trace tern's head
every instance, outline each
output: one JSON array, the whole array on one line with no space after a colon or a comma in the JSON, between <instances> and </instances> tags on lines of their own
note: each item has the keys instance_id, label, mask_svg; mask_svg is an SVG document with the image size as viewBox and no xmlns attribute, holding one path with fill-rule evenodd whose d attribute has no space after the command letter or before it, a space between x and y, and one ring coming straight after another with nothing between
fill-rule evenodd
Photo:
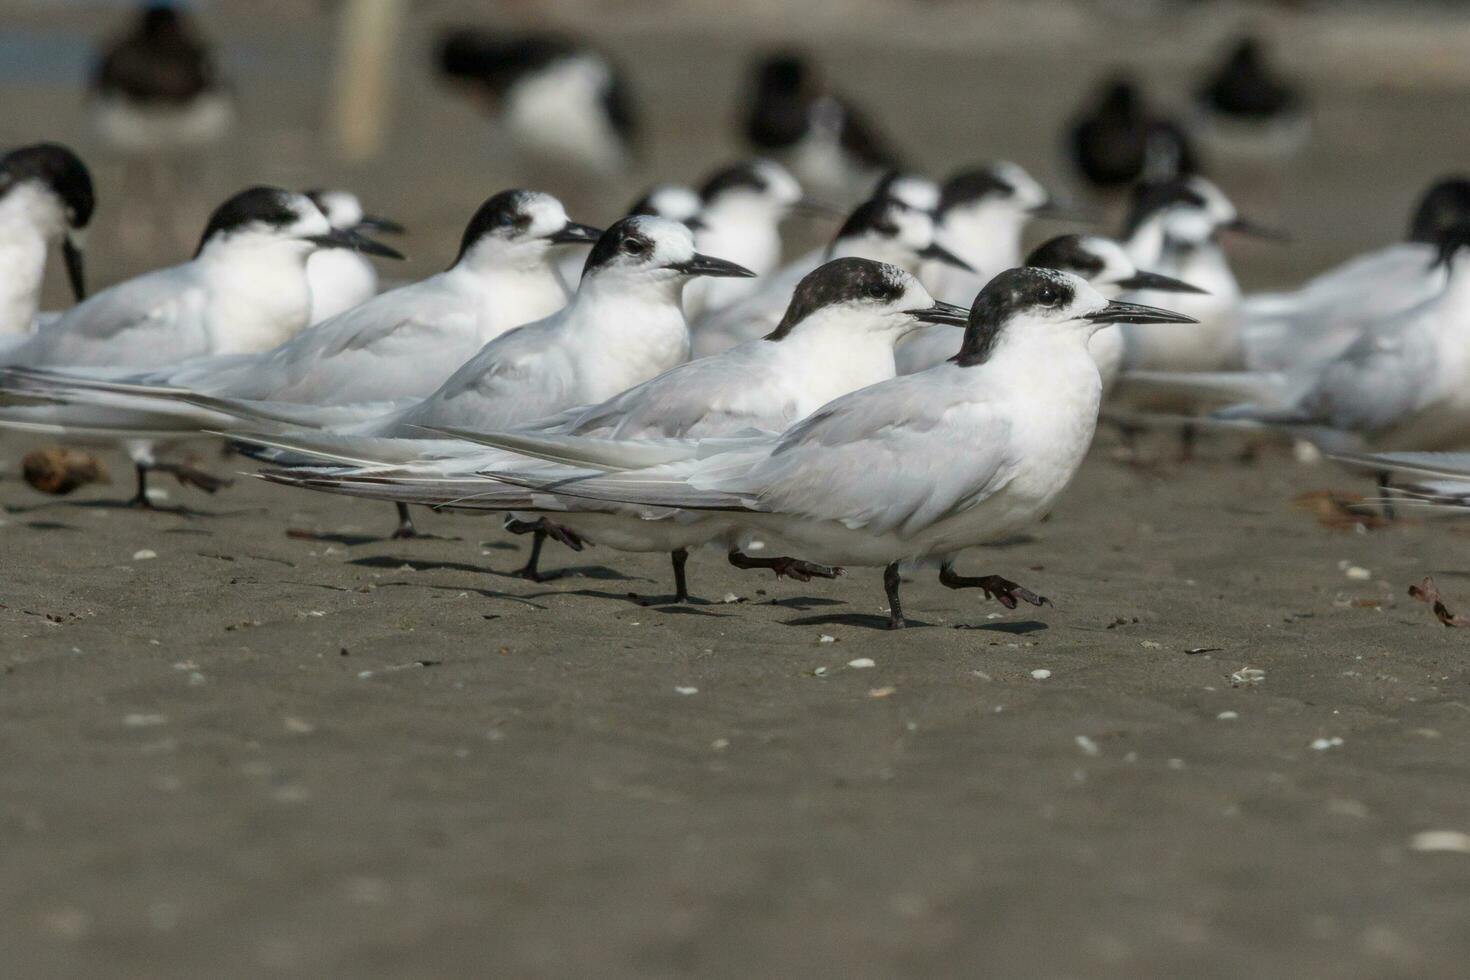
<instances>
[{"instance_id":1,"label":"tern's head","mask_svg":"<svg viewBox=\"0 0 1470 980\"><path fill-rule=\"evenodd\" d=\"M304 192L326 217L334 229L363 231L377 231L392 234L401 234L405 230L398 222L384 217L366 214L359 198L350 191L339 189L314 189Z\"/></svg>"},{"instance_id":2,"label":"tern's head","mask_svg":"<svg viewBox=\"0 0 1470 980\"><path fill-rule=\"evenodd\" d=\"M1444 267L1459 275L1470 262L1470 221L1465 221L1441 231L1435 244L1437 253L1431 268Z\"/></svg>"},{"instance_id":3,"label":"tern's head","mask_svg":"<svg viewBox=\"0 0 1470 980\"><path fill-rule=\"evenodd\" d=\"M1093 288L1110 297L1126 291L1149 290L1166 292L1201 293L1205 291L1177 279L1151 272L1138 270L1122 246L1116 242L1103 236L1070 234L1053 238L1033 250L1025 261L1025 266L1067 272L1086 280Z\"/></svg>"},{"instance_id":4,"label":"tern's head","mask_svg":"<svg viewBox=\"0 0 1470 980\"><path fill-rule=\"evenodd\" d=\"M523 190L507 190L496 194L482 204L466 226L454 265L477 269L522 268L538 267L547 261L547 253L557 245L590 244L597 240L602 230L573 222L569 219L561 202L550 194Z\"/></svg>"},{"instance_id":5,"label":"tern's head","mask_svg":"<svg viewBox=\"0 0 1470 980\"><path fill-rule=\"evenodd\" d=\"M1458 176L1450 176L1438 180L1426 190L1420 199L1411 220L1408 239L1412 242L1436 244L1448 230L1470 219L1470 179Z\"/></svg>"},{"instance_id":6,"label":"tern's head","mask_svg":"<svg viewBox=\"0 0 1470 980\"><path fill-rule=\"evenodd\" d=\"M857 207L849 216L833 241L828 254L832 256L856 255L891 263L911 272L915 271L924 259L933 259L966 271L974 272L970 265L935 241L936 229L934 218L928 211L915 209L894 198L875 196Z\"/></svg>"},{"instance_id":7,"label":"tern's head","mask_svg":"<svg viewBox=\"0 0 1470 980\"><path fill-rule=\"evenodd\" d=\"M1280 240L1284 235L1241 216L1234 205L1216 185L1206 179L1196 176L1138 185L1125 227L1125 237L1131 238L1142 231L1161 231L1164 239L1178 246L1197 247L1214 240L1219 232L1227 230Z\"/></svg>"},{"instance_id":8,"label":"tern's head","mask_svg":"<svg viewBox=\"0 0 1470 980\"><path fill-rule=\"evenodd\" d=\"M689 278L699 276L722 277L753 277L755 273L735 263L698 253L695 248L693 233L684 224L653 216L634 216L620 219L603 233L591 250L583 270L582 281L584 285L594 282L618 284L627 287L649 284L680 285Z\"/></svg>"},{"instance_id":9,"label":"tern's head","mask_svg":"<svg viewBox=\"0 0 1470 980\"><path fill-rule=\"evenodd\" d=\"M76 299L85 298L82 250L86 231L95 207L95 196L89 171L79 158L67 148L58 144L42 143L18 148L0 157L0 202L14 206L5 208L5 219L23 222L29 226L28 233L39 234L49 242L60 240L70 282Z\"/></svg>"},{"instance_id":10,"label":"tern's head","mask_svg":"<svg viewBox=\"0 0 1470 980\"><path fill-rule=\"evenodd\" d=\"M212 214L201 238L195 257L248 250L282 250L296 253L304 260L311 252L323 248L348 248L368 254L403 259L400 253L353 230L333 228L326 216L306 195L277 188L258 186L241 191L224 202Z\"/></svg>"},{"instance_id":11,"label":"tern's head","mask_svg":"<svg viewBox=\"0 0 1470 980\"><path fill-rule=\"evenodd\" d=\"M979 293L971 309L961 350L951 361L966 367L986 362L1000 346L1020 341L1045 345L1084 343L1096 330L1113 323L1195 323L1194 318L1148 306L1110 301L1079 276L1054 270L1024 267L1007 270L994 277Z\"/></svg>"},{"instance_id":12,"label":"tern's head","mask_svg":"<svg viewBox=\"0 0 1470 980\"><path fill-rule=\"evenodd\" d=\"M802 190L795 178L783 167L769 160L753 159L722 169L708 178L700 188L704 219L711 223L718 221L751 221L777 223L803 202Z\"/></svg>"},{"instance_id":13,"label":"tern's head","mask_svg":"<svg viewBox=\"0 0 1470 980\"><path fill-rule=\"evenodd\" d=\"M696 231L701 225L698 217L703 205L699 194L692 189L679 184L659 184L649 189L627 211L627 216L650 215L680 222Z\"/></svg>"},{"instance_id":14,"label":"tern's head","mask_svg":"<svg viewBox=\"0 0 1470 980\"><path fill-rule=\"evenodd\" d=\"M920 174L899 170L891 170L882 177L875 186L869 197L889 197L917 210L932 212L940 205L941 189L938 183Z\"/></svg>"},{"instance_id":15,"label":"tern's head","mask_svg":"<svg viewBox=\"0 0 1470 980\"><path fill-rule=\"evenodd\" d=\"M965 326L969 312L962 307L936 302L914 276L899 267L865 258L848 257L830 260L801 279L777 328L763 339L778 342L792 334L835 324L843 333L881 335L895 342L928 322Z\"/></svg>"},{"instance_id":16,"label":"tern's head","mask_svg":"<svg viewBox=\"0 0 1470 980\"><path fill-rule=\"evenodd\" d=\"M1014 216L1047 215L1058 210L1049 192L1022 168L1016 164L1002 161L957 172L943 183L936 215L942 224L990 213Z\"/></svg>"}]
</instances>

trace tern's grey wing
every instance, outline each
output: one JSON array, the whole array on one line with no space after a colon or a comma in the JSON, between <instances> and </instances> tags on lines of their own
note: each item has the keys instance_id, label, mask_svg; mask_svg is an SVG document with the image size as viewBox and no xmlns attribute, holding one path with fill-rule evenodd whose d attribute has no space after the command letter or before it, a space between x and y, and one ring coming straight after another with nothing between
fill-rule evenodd
<instances>
[{"instance_id":1,"label":"tern's grey wing","mask_svg":"<svg viewBox=\"0 0 1470 980\"><path fill-rule=\"evenodd\" d=\"M143 367L174 362L208 349L208 337L203 320L206 295L187 265L161 270L131 279L95 294L34 335L7 356L7 363L29 365L125 366L132 365Z\"/></svg>"},{"instance_id":2,"label":"tern's grey wing","mask_svg":"<svg viewBox=\"0 0 1470 980\"><path fill-rule=\"evenodd\" d=\"M615 439L654 439L718 435L751 428L781 431L798 418L799 400L764 348L746 345L718 355L682 364L583 412L577 420L562 430L570 434Z\"/></svg>"},{"instance_id":3,"label":"tern's grey wing","mask_svg":"<svg viewBox=\"0 0 1470 980\"><path fill-rule=\"evenodd\" d=\"M1303 419L1347 431L1371 433L1391 427L1418 409L1431 394L1437 369L1436 346L1414 331L1399 337L1362 336L1344 355L1325 367L1315 388L1303 398L1300 407Z\"/></svg>"},{"instance_id":4,"label":"tern's grey wing","mask_svg":"<svg viewBox=\"0 0 1470 980\"><path fill-rule=\"evenodd\" d=\"M848 527L909 536L940 519L958 513L985 499L1009 481L1012 425L997 406L983 402L945 399L929 378L908 375L840 397L787 432L771 452L743 473L720 472L720 457L709 459L689 478L692 486L742 494L759 510L842 523Z\"/></svg>"},{"instance_id":5,"label":"tern's grey wing","mask_svg":"<svg viewBox=\"0 0 1470 980\"><path fill-rule=\"evenodd\" d=\"M379 434L423 437L425 428L455 427L487 432L508 428L557 413L576 401L578 381L570 353L533 330L522 327L493 340L451 376L437 391L407 410L396 414Z\"/></svg>"}]
</instances>

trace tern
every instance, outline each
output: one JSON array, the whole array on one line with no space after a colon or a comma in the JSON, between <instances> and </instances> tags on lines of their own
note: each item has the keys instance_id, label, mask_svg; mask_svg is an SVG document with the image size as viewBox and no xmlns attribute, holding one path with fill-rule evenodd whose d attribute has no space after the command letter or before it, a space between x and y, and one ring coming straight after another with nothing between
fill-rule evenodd
<instances>
[{"instance_id":1,"label":"tern","mask_svg":"<svg viewBox=\"0 0 1470 980\"><path fill-rule=\"evenodd\" d=\"M308 260L307 273L312 299L309 322L314 324L330 318L372 298L378 291L378 276L375 266L358 252L346 249L325 249L313 253ZM334 228L364 232L403 234L403 227L391 219L365 214L359 197L347 190L309 190L306 194L320 209Z\"/></svg>"},{"instance_id":2,"label":"tern","mask_svg":"<svg viewBox=\"0 0 1470 980\"><path fill-rule=\"evenodd\" d=\"M76 155L62 145L42 143L14 149L0 157L0 271L0 353L32 331L40 305L42 284L50 246L60 245L73 295L79 301L86 297L83 254L85 234L95 207L94 189L88 169Z\"/></svg>"},{"instance_id":3,"label":"tern","mask_svg":"<svg viewBox=\"0 0 1470 980\"><path fill-rule=\"evenodd\" d=\"M914 277L896 266L849 256L829 261L802 278L782 320L764 337L672 369L607 401L503 434L482 434L454 428L449 434L514 452L548 453L563 461L588 453L605 466L609 459L637 462L647 441L724 436L752 429L781 431L838 395L894 377L893 346L898 340L926 322L965 326L969 311L934 301ZM344 471L273 471L268 478L335 492L477 510L544 511L580 539L629 551L666 551L672 555L677 601L689 600L685 569L690 549L722 537L738 567L763 567L801 579L833 574L827 569L789 558L752 558L742 553L726 522L694 514L647 522L626 508L528 490L480 475L482 471L525 467L523 458L472 446L460 455L425 466L366 466ZM539 484L579 470L533 469L519 477Z\"/></svg>"},{"instance_id":4,"label":"tern","mask_svg":"<svg viewBox=\"0 0 1470 980\"><path fill-rule=\"evenodd\" d=\"M375 453L385 441L396 442L409 459L432 456L437 448L423 443L444 428L494 432L609 398L689 359L689 329L679 300L686 283L697 277L750 277L752 273L736 263L696 252L693 234L682 224L651 216L636 216L620 220L601 235L588 257L579 288L564 310L511 331L483 347L430 395L385 412L381 405L360 406L357 421L344 421L342 411L262 405L253 412L249 403L237 402L231 406L243 418L275 427L284 421L304 428L331 427L324 432L248 438L263 446L311 453L324 445L332 454ZM545 529L537 528L537 545L544 539ZM535 576L534 559L525 573Z\"/></svg>"},{"instance_id":5,"label":"tern","mask_svg":"<svg viewBox=\"0 0 1470 980\"><path fill-rule=\"evenodd\" d=\"M883 566L891 629L906 625L899 598L901 563L939 562L941 582L951 588L980 588L1011 608L1020 600L1040 604L1043 598L1000 576L961 576L953 565L962 551L1012 536L1048 514L1083 460L1096 425L1102 385L1086 340L1105 324L1128 322L1189 323L1189 316L1107 299L1076 276L1052 270L1021 268L999 273L977 296L956 358L923 372L877 383L835 399L783 433L758 435L677 463L561 481L546 489L647 508L651 515L673 510L718 513L786 553L833 566Z\"/></svg>"},{"instance_id":6,"label":"tern","mask_svg":"<svg viewBox=\"0 0 1470 980\"><path fill-rule=\"evenodd\" d=\"M511 329L554 313L565 305L570 294L552 264L557 246L596 240L599 230L570 221L558 199L542 193L511 189L492 196L475 213L466 227L457 258L447 271L385 293L330 320L310 327L276 348L256 354L208 355L143 372L77 371L21 375L14 371L1 390L44 395L50 406L0 413L56 427L56 431L87 429L94 437L105 430L117 438L166 442L239 423L230 408L239 401L362 412L362 405L388 405L429 395L488 342ZM412 534L412 526L403 513L399 535Z\"/></svg>"},{"instance_id":7,"label":"tern","mask_svg":"<svg viewBox=\"0 0 1470 980\"><path fill-rule=\"evenodd\" d=\"M12 368L151 368L202 355L242 355L269 349L297 334L307 323L311 299L305 272L308 255L321 248L343 247L400 259L398 253L353 231L333 229L321 211L304 195L270 187L253 187L237 194L215 209L192 261L139 276L102 290L0 355L0 364ZM7 408L0 425L68 434L48 420L49 406ZM133 502L146 506L146 472L155 466L150 443L127 440L138 477L138 493ZM115 441L116 433L106 432L104 441Z\"/></svg>"},{"instance_id":8,"label":"tern","mask_svg":"<svg viewBox=\"0 0 1470 980\"><path fill-rule=\"evenodd\" d=\"M1021 234L1033 217L1065 214L1046 189L1018 165L1007 162L997 162L990 165L958 171L941 185L941 197L935 212L941 242L971 267L971 272L938 264L920 275L937 297L955 303L968 304L991 276L1021 263Z\"/></svg>"},{"instance_id":9,"label":"tern","mask_svg":"<svg viewBox=\"0 0 1470 980\"><path fill-rule=\"evenodd\" d=\"M743 135L756 151L781 157L804 184L837 201L851 201L870 194L875 181L899 163L889 141L877 130L868 115L848 97L833 91L804 54L794 51L779 51L761 57L753 67Z\"/></svg>"},{"instance_id":10,"label":"tern","mask_svg":"<svg viewBox=\"0 0 1470 980\"><path fill-rule=\"evenodd\" d=\"M934 222L928 211L916 209L895 198L880 195L855 208L828 247L812 251L763 278L756 292L697 323L693 337L693 355L704 356L761 336L775 328L787 310L794 291L805 276L829 259L856 256L889 263L917 275L929 260L968 270L969 266L937 242Z\"/></svg>"},{"instance_id":11,"label":"tern","mask_svg":"<svg viewBox=\"0 0 1470 980\"><path fill-rule=\"evenodd\" d=\"M784 167L769 160L757 159L728 166L711 175L700 188L702 203L695 240L700 250L735 261L759 276L767 276L779 266L782 252L780 225L795 209L808 203L799 184ZM691 283L685 293L684 304L691 323L719 311L755 291L756 284L734 280Z\"/></svg>"},{"instance_id":12,"label":"tern","mask_svg":"<svg viewBox=\"0 0 1470 980\"><path fill-rule=\"evenodd\" d=\"M1141 180L1158 180L1190 175L1197 170L1196 155L1185 132L1178 124L1157 115L1149 106L1133 81L1125 76L1117 76L1105 82L1096 101L1085 108L1073 124L1067 135L1073 162L1079 173L1092 185L1101 189L1120 189Z\"/></svg>"},{"instance_id":13,"label":"tern","mask_svg":"<svg viewBox=\"0 0 1470 980\"><path fill-rule=\"evenodd\" d=\"M605 54L579 41L555 34L500 35L473 29L457 29L445 33L438 51L438 68L445 77L460 84L490 112L517 152L532 158L569 165L601 176L625 171L634 157L637 127L632 95L623 74Z\"/></svg>"},{"instance_id":14,"label":"tern","mask_svg":"<svg viewBox=\"0 0 1470 980\"><path fill-rule=\"evenodd\" d=\"M1026 258L1026 267L1053 269L1073 274L1083 279L1104 296L1114 298L1125 292L1142 290L1177 293L1200 293L1199 287L1156 273L1137 269L1120 243L1101 236L1072 234L1055 237L1033 250ZM898 349L899 374L908 374L929 368L955 356L961 344L952 334L928 327L910 337ZM1100 327L1087 344L1096 361L1106 396L1117 380L1124 354L1124 341L1119 324Z\"/></svg>"}]
</instances>

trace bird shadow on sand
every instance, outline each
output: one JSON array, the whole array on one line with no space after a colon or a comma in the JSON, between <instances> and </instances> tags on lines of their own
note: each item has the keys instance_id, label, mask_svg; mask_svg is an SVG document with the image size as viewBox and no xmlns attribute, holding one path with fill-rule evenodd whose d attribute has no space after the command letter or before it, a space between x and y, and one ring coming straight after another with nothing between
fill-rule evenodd
<instances>
[{"instance_id":1,"label":"bird shadow on sand","mask_svg":"<svg viewBox=\"0 0 1470 980\"><path fill-rule=\"evenodd\" d=\"M99 500L54 500L27 506L9 507L9 513L26 514L41 512L54 508L70 508L132 512L143 516L153 514L191 518L229 518L270 513L268 508L254 507L223 511L203 511L184 505L155 505L146 508L138 507L126 500L103 499Z\"/></svg>"},{"instance_id":2,"label":"bird shadow on sand","mask_svg":"<svg viewBox=\"0 0 1470 980\"><path fill-rule=\"evenodd\" d=\"M540 610L549 609L546 605L532 601L531 597L522 596L491 589L463 586L440 585L398 581L377 584L379 589L396 587L419 588L437 591L448 591L458 593L472 593L488 599L516 602Z\"/></svg>"},{"instance_id":3,"label":"bird shadow on sand","mask_svg":"<svg viewBox=\"0 0 1470 980\"><path fill-rule=\"evenodd\" d=\"M674 595L649 595L631 592L620 593L593 589L578 589L569 591L537 593L533 595L570 595L607 600L625 602L651 611L665 614L723 618L729 618L729 613L713 611L726 603L717 603L695 597L690 602L680 603Z\"/></svg>"},{"instance_id":4,"label":"bird shadow on sand","mask_svg":"<svg viewBox=\"0 0 1470 980\"><path fill-rule=\"evenodd\" d=\"M30 529L42 531L59 531L63 530L72 531L79 531L83 529L75 525L54 521L30 521L25 525Z\"/></svg>"},{"instance_id":5,"label":"bird shadow on sand","mask_svg":"<svg viewBox=\"0 0 1470 980\"><path fill-rule=\"evenodd\" d=\"M976 624L964 623L951 624L951 628L959 630L996 632L1014 635L1025 635L1050 629L1049 625L1043 622L1031 620L1011 622L1000 622L996 621Z\"/></svg>"},{"instance_id":6,"label":"bird shadow on sand","mask_svg":"<svg viewBox=\"0 0 1470 980\"><path fill-rule=\"evenodd\" d=\"M815 608L846 605L842 600L812 596L787 596L773 599L762 599L752 604L786 608L795 611L804 611Z\"/></svg>"},{"instance_id":7,"label":"bird shadow on sand","mask_svg":"<svg viewBox=\"0 0 1470 980\"><path fill-rule=\"evenodd\" d=\"M389 535L375 535L338 532L317 532L309 530L291 528L286 531L286 537L293 540L338 544L351 547L369 544L379 544L389 540Z\"/></svg>"},{"instance_id":8,"label":"bird shadow on sand","mask_svg":"<svg viewBox=\"0 0 1470 980\"><path fill-rule=\"evenodd\" d=\"M441 570L460 571L483 575L499 575L503 574L492 568L460 561L419 559L389 554L350 559L346 564L362 567L395 570L406 568L416 571L436 571Z\"/></svg>"},{"instance_id":9,"label":"bird shadow on sand","mask_svg":"<svg viewBox=\"0 0 1470 980\"><path fill-rule=\"evenodd\" d=\"M802 617L783 621L783 625L795 627L830 626L849 626L890 632L889 621L886 616L855 613L842 613ZM994 632L1015 635L1023 635L1051 628L1047 624L1037 621L1005 622L991 622L979 624L962 623L942 625L907 617L905 629L926 628L947 628L961 630Z\"/></svg>"},{"instance_id":10,"label":"bird shadow on sand","mask_svg":"<svg viewBox=\"0 0 1470 980\"><path fill-rule=\"evenodd\" d=\"M418 559L397 555L377 555L350 560L347 564L363 567L395 570L407 567L415 571L443 570L468 572L502 578L521 579L514 572L458 561ZM548 581L572 578L618 581L639 581L607 566L589 565L585 566L571 566L544 573Z\"/></svg>"},{"instance_id":11,"label":"bird shadow on sand","mask_svg":"<svg viewBox=\"0 0 1470 980\"><path fill-rule=\"evenodd\" d=\"M840 613L801 617L782 621L782 625L794 627L830 626L848 626L890 632L888 616L853 613ZM922 628L934 625L910 618L907 622L907 628Z\"/></svg>"}]
</instances>

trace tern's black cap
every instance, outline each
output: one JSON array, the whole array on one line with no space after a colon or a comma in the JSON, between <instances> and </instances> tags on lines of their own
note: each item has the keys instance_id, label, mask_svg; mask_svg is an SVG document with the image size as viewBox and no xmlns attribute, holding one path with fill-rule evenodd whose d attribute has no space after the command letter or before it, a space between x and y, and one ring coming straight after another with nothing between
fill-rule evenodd
<instances>
[{"instance_id":1,"label":"tern's black cap","mask_svg":"<svg viewBox=\"0 0 1470 980\"><path fill-rule=\"evenodd\" d=\"M88 169L72 151L62 145L51 143L40 143L18 148L0 157L0 195L4 194L8 188L29 181L39 181L60 198L67 213L68 224L75 229L88 226L95 207L94 189Z\"/></svg>"},{"instance_id":2,"label":"tern's black cap","mask_svg":"<svg viewBox=\"0 0 1470 980\"><path fill-rule=\"evenodd\" d=\"M1421 196L1411 220L1408 238L1411 242L1434 244L1450 229L1470 219L1470 179L1459 176L1448 176L1437 181Z\"/></svg>"},{"instance_id":3,"label":"tern's black cap","mask_svg":"<svg viewBox=\"0 0 1470 980\"><path fill-rule=\"evenodd\" d=\"M511 189L497 193L485 201L476 211L466 226L455 262L459 262L476 242L488 234L499 234L507 238L523 232L529 227L533 219L526 206L536 197L531 191Z\"/></svg>"},{"instance_id":4,"label":"tern's black cap","mask_svg":"<svg viewBox=\"0 0 1470 980\"><path fill-rule=\"evenodd\" d=\"M232 231L253 223L259 223L274 227L284 227L297 221L302 216L291 206L294 195L289 191L277 187L257 186L243 190L225 201L212 213L196 250L196 257L213 236Z\"/></svg>"},{"instance_id":5,"label":"tern's black cap","mask_svg":"<svg viewBox=\"0 0 1470 980\"><path fill-rule=\"evenodd\" d=\"M1180 204L1203 208L1208 203L1188 179L1174 179L1136 184L1124 230L1124 238L1128 237L1152 215L1166 208Z\"/></svg>"},{"instance_id":6,"label":"tern's black cap","mask_svg":"<svg viewBox=\"0 0 1470 980\"><path fill-rule=\"evenodd\" d=\"M902 273L896 267L865 258L847 257L829 261L806 275L797 286L785 313L775 330L763 339L777 342L788 335L795 326L814 313L828 306L851 301L892 302L903 295L907 287Z\"/></svg>"},{"instance_id":7,"label":"tern's black cap","mask_svg":"<svg viewBox=\"0 0 1470 980\"><path fill-rule=\"evenodd\" d=\"M1008 196L1015 193L1015 187L993 167L980 167L959 172L953 175L942 184L940 200L936 212L941 215L952 208L968 205L984 198Z\"/></svg>"},{"instance_id":8,"label":"tern's black cap","mask_svg":"<svg viewBox=\"0 0 1470 980\"><path fill-rule=\"evenodd\" d=\"M1084 235L1068 234L1055 237L1037 247L1025 258L1024 266L1051 269L1073 273L1085 279L1090 279L1102 271L1106 264L1103 258L1086 247Z\"/></svg>"},{"instance_id":9,"label":"tern's black cap","mask_svg":"<svg viewBox=\"0 0 1470 980\"><path fill-rule=\"evenodd\" d=\"M981 364L988 359L1008 321L1018 314L1037 309L1066 306L1075 299L1075 290L1064 275L1053 270L1022 267L1007 270L995 276L980 292L971 308L970 318L959 353L951 361L965 367Z\"/></svg>"}]
</instances>

